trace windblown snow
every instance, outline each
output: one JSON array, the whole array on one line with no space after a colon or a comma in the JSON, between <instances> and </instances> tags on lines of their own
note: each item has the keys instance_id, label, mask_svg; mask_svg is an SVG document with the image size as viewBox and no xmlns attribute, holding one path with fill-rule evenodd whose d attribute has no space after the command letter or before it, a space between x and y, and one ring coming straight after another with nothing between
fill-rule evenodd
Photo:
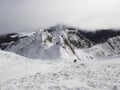
<instances>
[{"instance_id":1,"label":"windblown snow","mask_svg":"<svg viewBox=\"0 0 120 90\"><path fill-rule=\"evenodd\" d=\"M74 64L73 59L59 60L52 60L54 61L46 60L38 60L28 59L24 57L17 55L16 54L3 51L0 51L0 90L119 90L120 88L120 57L109 57L105 59L93 60L89 60L79 61L79 60L75 63Z\"/></svg>"}]
</instances>

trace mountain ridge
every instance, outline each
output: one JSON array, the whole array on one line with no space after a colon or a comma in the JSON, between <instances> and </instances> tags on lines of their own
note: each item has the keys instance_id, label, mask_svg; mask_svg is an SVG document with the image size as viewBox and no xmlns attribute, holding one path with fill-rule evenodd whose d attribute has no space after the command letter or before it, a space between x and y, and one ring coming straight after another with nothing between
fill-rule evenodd
<instances>
[{"instance_id":1,"label":"mountain ridge","mask_svg":"<svg viewBox=\"0 0 120 90\"><path fill-rule=\"evenodd\" d=\"M5 39L5 40L9 38L11 39L9 41L8 39L5 43L3 38L2 42L0 42L1 49L8 51L13 52L20 55L30 58L34 58L35 59L39 58L46 59L52 59L63 58L71 56L75 58L76 56L76 58L82 60L78 57L80 57L81 51L76 53L76 49L78 49L77 51L81 49L88 49L96 45L97 44L108 43L109 39L109 38L113 38L120 34L120 31L104 30L93 32L83 31L78 29L72 28L74 27L69 27L62 25L58 25L51 27L47 29L42 30L42 29L32 33L28 34L27 33L21 34L8 34ZM99 48L97 48L93 53L102 52L101 49L99 52ZM88 53L84 56L91 58L92 57L88 55ZM93 36L95 40L93 42ZM94 57L93 55L92 59ZM103 34L104 36L101 35ZM111 42L110 43L114 43L112 42ZM117 42L116 40L115 42ZM107 44L103 44L105 45ZM110 45L112 44L108 44ZM64 54L66 55L63 55Z\"/></svg>"}]
</instances>

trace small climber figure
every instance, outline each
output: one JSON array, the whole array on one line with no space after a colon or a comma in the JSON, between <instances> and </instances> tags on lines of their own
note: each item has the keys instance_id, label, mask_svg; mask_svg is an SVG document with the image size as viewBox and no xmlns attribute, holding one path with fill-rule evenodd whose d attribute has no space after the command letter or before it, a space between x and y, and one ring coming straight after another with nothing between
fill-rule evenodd
<instances>
[{"instance_id":1,"label":"small climber figure","mask_svg":"<svg viewBox=\"0 0 120 90\"><path fill-rule=\"evenodd\" d=\"M72 62L76 63L78 61L76 59Z\"/></svg>"},{"instance_id":2,"label":"small climber figure","mask_svg":"<svg viewBox=\"0 0 120 90\"><path fill-rule=\"evenodd\" d=\"M118 90L116 85L115 87L114 85L113 90Z\"/></svg>"}]
</instances>

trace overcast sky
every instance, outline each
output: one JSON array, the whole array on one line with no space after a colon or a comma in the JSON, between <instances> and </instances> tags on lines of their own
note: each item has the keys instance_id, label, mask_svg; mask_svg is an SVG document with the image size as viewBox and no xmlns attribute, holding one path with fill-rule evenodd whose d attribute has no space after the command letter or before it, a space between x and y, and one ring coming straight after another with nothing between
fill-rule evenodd
<instances>
[{"instance_id":1,"label":"overcast sky","mask_svg":"<svg viewBox=\"0 0 120 90\"><path fill-rule=\"evenodd\" d=\"M6 33L16 31L14 32L28 31L33 30L39 28L44 28L57 24L66 24L70 25L84 29L89 29L94 30L92 29L111 28L120 28L120 0L0 0L0 33Z\"/></svg>"}]
</instances>

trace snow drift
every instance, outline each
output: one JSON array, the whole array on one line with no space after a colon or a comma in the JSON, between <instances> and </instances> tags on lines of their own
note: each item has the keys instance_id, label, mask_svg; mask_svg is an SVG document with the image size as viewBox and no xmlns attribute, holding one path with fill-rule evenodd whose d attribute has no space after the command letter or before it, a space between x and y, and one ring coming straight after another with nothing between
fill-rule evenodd
<instances>
[{"instance_id":1,"label":"snow drift","mask_svg":"<svg viewBox=\"0 0 120 90\"><path fill-rule=\"evenodd\" d=\"M78 61L75 64L72 59L64 60L51 61L35 60L31 60L24 57L22 57L13 53L6 52L4 51L0 51L0 90L119 90L120 88L120 62L118 57L108 58L101 60Z\"/></svg>"}]
</instances>

